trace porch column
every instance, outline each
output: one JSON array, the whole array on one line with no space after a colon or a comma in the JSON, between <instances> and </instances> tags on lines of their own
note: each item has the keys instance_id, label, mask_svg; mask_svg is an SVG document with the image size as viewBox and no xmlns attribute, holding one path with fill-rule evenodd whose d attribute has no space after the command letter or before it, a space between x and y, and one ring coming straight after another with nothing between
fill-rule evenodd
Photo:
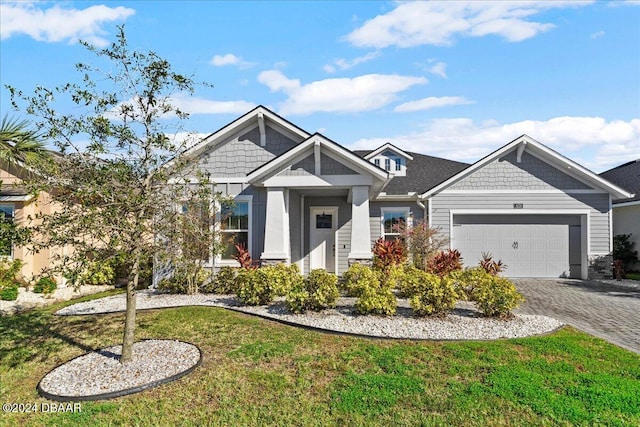
<instances>
[{"instance_id":1,"label":"porch column","mask_svg":"<svg viewBox=\"0 0 640 427\"><path fill-rule=\"evenodd\" d=\"M289 216L288 207L288 189L280 188L267 188L267 196L265 226L264 251L261 256L264 263L271 264L282 262L289 263L290 243Z\"/></svg>"},{"instance_id":2,"label":"porch column","mask_svg":"<svg viewBox=\"0 0 640 427\"><path fill-rule=\"evenodd\" d=\"M373 257L371 249L371 240L369 218L369 186L352 186L352 218L351 241L351 249L348 256L349 264L356 262L370 262Z\"/></svg>"}]
</instances>

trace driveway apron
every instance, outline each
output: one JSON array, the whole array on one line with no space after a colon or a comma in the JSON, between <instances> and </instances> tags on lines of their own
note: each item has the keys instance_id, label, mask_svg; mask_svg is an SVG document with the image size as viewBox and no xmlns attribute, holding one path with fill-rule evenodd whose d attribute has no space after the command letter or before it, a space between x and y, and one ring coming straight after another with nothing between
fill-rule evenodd
<instances>
[{"instance_id":1,"label":"driveway apron","mask_svg":"<svg viewBox=\"0 0 640 427\"><path fill-rule=\"evenodd\" d=\"M602 338L621 347L640 354L640 289L597 282L567 279L514 279L515 286L524 296L527 301L516 311L525 314L547 315L595 336Z\"/></svg>"}]
</instances>

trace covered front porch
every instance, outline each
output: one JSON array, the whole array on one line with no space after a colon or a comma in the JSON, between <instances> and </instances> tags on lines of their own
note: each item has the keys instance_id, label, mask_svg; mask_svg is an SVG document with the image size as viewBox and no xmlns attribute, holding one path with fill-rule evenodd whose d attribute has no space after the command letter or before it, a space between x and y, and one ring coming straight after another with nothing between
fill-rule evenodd
<instances>
[{"instance_id":1,"label":"covered front porch","mask_svg":"<svg viewBox=\"0 0 640 427\"><path fill-rule=\"evenodd\" d=\"M260 255L263 265L282 262L297 264L304 275L317 267L340 275L352 262L369 262L372 258L371 246L370 201L382 189L388 178L388 173L321 136L315 135L278 159L273 164L269 163L249 174L249 180L253 186L266 188L266 198L264 241L263 251Z\"/></svg>"}]
</instances>

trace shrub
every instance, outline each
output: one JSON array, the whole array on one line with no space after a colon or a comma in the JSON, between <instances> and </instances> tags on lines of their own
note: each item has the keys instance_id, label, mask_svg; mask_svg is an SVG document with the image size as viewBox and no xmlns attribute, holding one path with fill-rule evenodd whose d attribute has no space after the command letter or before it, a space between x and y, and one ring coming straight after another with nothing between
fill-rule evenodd
<instances>
[{"instance_id":1,"label":"shrub","mask_svg":"<svg viewBox=\"0 0 640 427\"><path fill-rule=\"evenodd\" d=\"M415 294L422 285L425 274L432 276L432 273L427 273L411 264L412 265L404 265L401 271L396 272L397 277L396 286L401 297L409 298Z\"/></svg>"},{"instance_id":2,"label":"shrub","mask_svg":"<svg viewBox=\"0 0 640 427\"><path fill-rule=\"evenodd\" d=\"M462 269L462 258L460 252L455 249L449 249L449 250L440 252L428 261L428 271L443 277L453 271Z\"/></svg>"},{"instance_id":3,"label":"shrub","mask_svg":"<svg viewBox=\"0 0 640 427\"><path fill-rule=\"evenodd\" d=\"M405 244L405 252L411 257L411 261L414 266L422 270L428 270L428 262L434 256L449 242L449 239L443 236L439 229L429 227L427 223L419 220L414 223L412 227L408 227L403 223L398 225L398 230L400 234L400 240Z\"/></svg>"},{"instance_id":4,"label":"shrub","mask_svg":"<svg viewBox=\"0 0 640 427\"><path fill-rule=\"evenodd\" d=\"M249 252L246 247L242 244L236 244L235 247L238 253L234 255L234 259L239 263L241 268L246 269L251 269L255 268L253 261Z\"/></svg>"},{"instance_id":5,"label":"shrub","mask_svg":"<svg viewBox=\"0 0 640 427\"><path fill-rule=\"evenodd\" d=\"M349 295L358 297L358 301L355 304L356 310L362 314L374 314L391 315L395 314L397 305L397 300L392 290L394 284L387 273L375 270L370 267L357 263L351 266L343 275L345 280L344 285Z\"/></svg>"},{"instance_id":6,"label":"shrub","mask_svg":"<svg viewBox=\"0 0 640 427\"><path fill-rule=\"evenodd\" d=\"M244 304L251 305L264 305L268 304L277 296L285 296L291 289L299 288L303 280L298 268L295 264L288 266L281 264L263 267L256 269L241 269L238 274L235 280L236 292L238 297Z\"/></svg>"},{"instance_id":7,"label":"shrub","mask_svg":"<svg viewBox=\"0 0 640 427\"><path fill-rule=\"evenodd\" d=\"M410 305L417 315L429 315L444 316L454 308L459 296L455 290L454 279L448 276L442 277L417 270L422 274L422 279L419 283L409 301Z\"/></svg>"},{"instance_id":8,"label":"shrub","mask_svg":"<svg viewBox=\"0 0 640 427\"><path fill-rule=\"evenodd\" d=\"M235 279L238 273L238 269L228 266L223 266L215 275L212 280L204 284L201 288L201 292L221 294L232 294L236 293Z\"/></svg>"},{"instance_id":9,"label":"shrub","mask_svg":"<svg viewBox=\"0 0 640 427\"><path fill-rule=\"evenodd\" d=\"M381 237L373 244L373 266L378 269L383 270L392 266L400 264L406 260L406 257L402 242L398 240L385 240Z\"/></svg>"},{"instance_id":10,"label":"shrub","mask_svg":"<svg viewBox=\"0 0 640 427\"><path fill-rule=\"evenodd\" d=\"M18 295L18 285L16 284L9 284L11 285L3 286L0 290L0 299L6 301L14 301L17 299Z\"/></svg>"},{"instance_id":11,"label":"shrub","mask_svg":"<svg viewBox=\"0 0 640 427\"><path fill-rule=\"evenodd\" d=\"M195 277L192 276L192 272L182 268L175 268L171 274L171 276L163 279L158 283L158 290L162 292L174 294L182 294L195 293L194 289L199 289L206 285L209 281L211 276L209 272L203 268L201 268L196 272ZM189 283L192 279L194 282L191 287Z\"/></svg>"},{"instance_id":12,"label":"shrub","mask_svg":"<svg viewBox=\"0 0 640 427\"><path fill-rule=\"evenodd\" d=\"M79 277L80 284L87 285L110 285L114 284L115 274L115 270L113 266L110 262L98 261L89 262L85 271Z\"/></svg>"},{"instance_id":13,"label":"shrub","mask_svg":"<svg viewBox=\"0 0 640 427\"><path fill-rule=\"evenodd\" d=\"M337 276L327 272L323 269L313 269L303 283L300 283L288 291L286 298L286 303L289 310L295 313L300 313L309 310L319 311L330 307L334 307L339 294L337 285L338 281Z\"/></svg>"},{"instance_id":14,"label":"shrub","mask_svg":"<svg viewBox=\"0 0 640 427\"><path fill-rule=\"evenodd\" d=\"M364 264L353 263L346 272L343 273L343 287L349 297L360 297L366 288L373 286L380 286L380 274Z\"/></svg>"},{"instance_id":15,"label":"shrub","mask_svg":"<svg viewBox=\"0 0 640 427\"><path fill-rule=\"evenodd\" d=\"M33 291L35 293L39 293L50 294L56 289L57 285L56 281L50 277L41 277L34 286Z\"/></svg>"},{"instance_id":16,"label":"shrub","mask_svg":"<svg viewBox=\"0 0 640 427\"><path fill-rule=\"evenodd\" d=\"M485 271L490 274L495 276L504 271L507 267L507 265L503 264L501 260L494 261L492 255L489 253L482 252L482 258L479 263L479 266Z\"/></svg>"},{"instance_id":17,"label":"shrub","mask_svg":"<svg viewBox=\"0 0 640 427\"><path fill-rule=\"evenodd\" d=\"M22 261L18 259L12 261L4 260L0 260L0 299L8 301L13 301L17 299L18 295L18 288L21 283L17 277L19 272L23 265Z\"/></svg>"},{"instance_id":18,"label":"shrub","mask_svg":"<svg viewBox=\"0 0 640 427\"><path fill-rule=\"evenodd\" d=\"M471 298L477 305L479 309L485 316L492 317L508 318L512 309L517 308L524 299L516 289L514 284L506 278L488 275L489 279L479 281L473 288L471 292Z\"/></svg>"},{"instance_id":19,"label":"shrub","mask_svg":"<svg viewBox=\"0 0 640 427\"><path fill-rule=\"evenodd\" d=\"M494 276L481 267L474 267L470 268L467 268L463 270L457 270L450 273L449 275L454 281L454 285L460 299L467 300L472 300L473 290L477 287L483 286L484 282L490 282Z\"/></svg>"},{"instance_id":20,"label":"shrub","mask_svg":"<svg viewBox=\"0 0 640 427\"><path fill-rule=\"evenodd\" d=\"M613 253L612 253L614 260L618 260L622 261L622 268L625 270L629 270L632 265L636 262L638 262L638 251L634 250L635 242L631 241L632 234L619 234L614 236L613 243Z\"/></svg>"}]
</instances>

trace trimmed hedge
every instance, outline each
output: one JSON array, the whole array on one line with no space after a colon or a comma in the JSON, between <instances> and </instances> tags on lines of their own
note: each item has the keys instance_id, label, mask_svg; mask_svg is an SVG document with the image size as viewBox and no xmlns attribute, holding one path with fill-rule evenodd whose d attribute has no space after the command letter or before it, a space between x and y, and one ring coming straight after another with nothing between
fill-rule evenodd
<instances>
[{"instance_id":1,"label":"trimmed hedge","mask_svg":"<svg viewBox=\"0 0 640 427\"><path fill-rule=\"evenodd\" d=\"M331 307L335 307L336 300L339 296L339 291L337 286L338 280L337 276L322 269L314 269L303 282L289 291L286 297L286 303L289 310L294 313L301 313L307 310L319 311Z\"/></svg>"},{"instance_id":2,"label":"trimmed hedge","mask_svg":"<svg viewBox=\"0 0 640 427\"><path fill-rule=\"evenodd\" d=\"M290 290L295 289L300 287L303 279L296 264L288 266L284 264L278 264L278 265L262 267L257 269L241 269L235 280L236 293L241 302L248 305L265 305L270 303L277 296L284 296L288 294Z\"/></svg>"}]
</instances>

